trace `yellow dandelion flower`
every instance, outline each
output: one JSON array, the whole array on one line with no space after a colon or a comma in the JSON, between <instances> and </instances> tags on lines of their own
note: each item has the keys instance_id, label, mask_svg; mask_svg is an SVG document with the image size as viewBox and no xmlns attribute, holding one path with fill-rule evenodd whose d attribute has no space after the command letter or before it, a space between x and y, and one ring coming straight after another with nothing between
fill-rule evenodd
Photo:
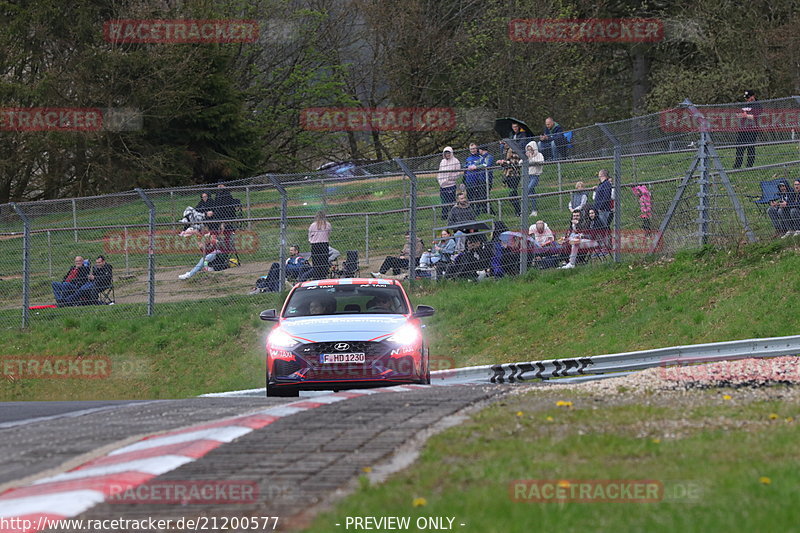
<instances>
[{"instance_id":1,"label":"yellow dandelion flower","mask_svg":"<svg viewBox=\"0 0 800 533\"><path fill-rule=\"evenodd\" d=\"M420 507L425 506L427 505L427 501L425 498L421 497L417 497L416 499L415 497L412 503L413 507Z\"/></svg>"},{"instance_id":2,"label":"yellow dandelion flower","mask_svg":"<svg viewBox=\"0 0 800 533\"><path fill-rule=\"evenodd\" d=\"M521 411L517 411L516 414L517 417L521 417L525 414Z\"/></svg>"},{"instance_id":3,"label":"yellow dandelion flower","mask_svg":"<svg viewBox=\"0 0 800 533\"><path fill-rule=\"evenodd\" d=\"M726 394L722 396L723 400L731 400L733 396Z\"/></svg>"},{"instance_id":4,"label":"yellow dandelion flower","mask_svg":"<svg viewBox=\"0 0 800 533\"><path fill-rule=\"evenodd\" d=\"M792 422L794 419L793 417L789 416L785 418L785 421L788 423Z\"/></svg>"},{"instance_id":5,"label":"yellow dandelion flower","mask_svg":"<svg viewBox=\"0 0 800 533\"><path fill-rule=\"evenodd\" d=\"M372 468L370 466L366 466L362 468L362 472L367 473L368 473L372 472Z\"/></svg>"},{"instance_id":6,"label":"yellow dandelion flower","mask_svg":"<svg viewBox=\"0 0 800 533\"><path fill-rule=\"evenodd\" d=\"M551 416L547 416L546 419L546 421L550 422L554 421L554 418Z\"/></svg>"},{"instance_id":7,"label":"yellow dandelion flower","mask_svg":"<svg viewBox=\"0 0 800 533\"><path fill-rule=\"evenodd\" d=\"M556 402L556 406L561 407L572 407L572 405L573 405L571 401L562 401L560 400Z\"/></svg>"},{"instance_id":8,"label":"yellow dandelion flower","mask_svg":"<svg viewBox=\"0 0 800 533\"><path fill-rule=\"evenodd\" d=\"M769 477L763 476L759 478L759 482L762 484L768 485L771 484L771 480Z\"/></svg>"},{"instance_id":9,"label":"yellow dandelion flower","mask_svg":"<svg viewBox=\"0 0 800 533\"><path fill-rule=\"evenodd\" d=\"M652 443L659 444L661 441L661 439L659 438L652 438L651 441Z\"/></svg>"},{"instance_id":10,"label":"yellow dandelion flower","mask_svg":"<svg viewBox=\"0 0 800 533\"><path fill-rule=\"evenodd\" d=\"M571 484L568 480L559 480L557 484L558 487L563 488L568 488L572 485Z\"/></svg>"},{"instance_id":11,"label":"yellow dandelion flower","mask_svg":"<svg viewBox=\"0 0 800 533\"><path fill-rule=\"evenodd\" d=\"M768 416L770 420L774 420L778 419L778 415L775 413L770 413Z\"/></svg>"}]
</instances>

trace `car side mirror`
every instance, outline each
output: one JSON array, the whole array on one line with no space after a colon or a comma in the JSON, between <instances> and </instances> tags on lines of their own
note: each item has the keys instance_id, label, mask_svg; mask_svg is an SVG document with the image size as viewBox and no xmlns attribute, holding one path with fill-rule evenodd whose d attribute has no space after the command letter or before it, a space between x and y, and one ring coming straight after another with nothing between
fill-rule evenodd
<instances>
[{"instance_id":1,"label":"car side mirror","mask_svg":"<svg viewBox=\"0 0 800 533\"><path fill-rule=\"evenodd\" d=\"M278 322L279 318L275 309L268 309L270 310L265 310L260 313L259 318L264 321L273 321Z\"/></svg>"},{"instance_id":2,"label":"car side mirror","mask_svg":"<svg viewBox=\"0 0 800 533\"><path fill-rule=\"evenodd\" d=\"M413 317L418 318L432 316L435 314L435 310L433 307L425 305L418 305L415 311L412 315Z\"/></svg>"}]
</instances>

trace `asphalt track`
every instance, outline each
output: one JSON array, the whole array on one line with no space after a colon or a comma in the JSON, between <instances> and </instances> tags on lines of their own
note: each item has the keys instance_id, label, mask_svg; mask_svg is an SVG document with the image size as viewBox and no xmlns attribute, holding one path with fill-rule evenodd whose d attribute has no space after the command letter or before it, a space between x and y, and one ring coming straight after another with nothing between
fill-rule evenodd
<instances>
[{"instance_id":1,"label":"asphalt track","mask_svg":"<svg viewBox=\"0 0 800 533\"><path fill-rule=\"evenodd\" d=\"M76 518L162 518L279 516L278 530L293 530L307 525L315 507L342 494L342 489L352 488L366 467L379 472L396 459L397 449L445 426L454 414L497 398L513 388L506 385L456 385L371 394L291 414L216 448L200 458L150 480L146 484L195 481L233 481L255 483L257 498L244 501L179 505L172 503L100 503ZM9 488L30 485L40 478L68 471L109 451L156 434L279 406L298 400L247 396L144 402L86 402L27 406L2 404L3 423L17 424L0 428L0 495Z\"/></svg>"}]
</instances>

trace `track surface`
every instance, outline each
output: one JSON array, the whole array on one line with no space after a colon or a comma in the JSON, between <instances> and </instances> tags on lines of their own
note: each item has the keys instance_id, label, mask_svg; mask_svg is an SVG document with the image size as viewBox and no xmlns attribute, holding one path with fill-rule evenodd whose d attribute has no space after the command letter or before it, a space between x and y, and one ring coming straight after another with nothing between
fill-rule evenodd
<instances>
[{"instance_id":1,"label":"track surface","mask_svg":"<svg viewBox=\"0 0 800 533\"><path fill-rule=\"evenodd\" d=\"M285 417L212 451L200 459L154 479L149 484L177 481L253 481L257 483L256 501L208 505L138 504L103 503L75 518L141 518L173 519L213 516L222 517L279 516L278 530L291 530L307 525L310 508L352 483L365 467L378 468L386 464L398 448L424 431L439 426L443 419L471 405L498 397L511 389L492 385L459 385L448 387L430 387L404 392L382 392L327 405ZM248 413L288 402L284 399L246 398L205 398L137 404L84 414L78 417L46 420L0 430L0 484L34 474L52 473L63 469L63 465L81 455L88 459L95 450L135 437L235 415Z\"/></svg>"}]
</instances>

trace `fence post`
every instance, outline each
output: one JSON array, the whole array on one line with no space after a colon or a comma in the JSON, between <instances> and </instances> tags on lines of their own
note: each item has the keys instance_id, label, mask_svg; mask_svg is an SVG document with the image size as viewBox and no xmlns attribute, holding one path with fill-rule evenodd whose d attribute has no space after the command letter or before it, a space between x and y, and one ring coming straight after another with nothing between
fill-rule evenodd
<instances>
[{"instance_id":1,"label":"fence post","mask_svg":"<svg viewBox=\"0 0 800 533\"><path fill-rule=\"evenodd\" d=\"M281 201L280 214L281 218L280 222L279 253L279 287L283 292L286 279L286 253L288 205L288 193L286 189L274 175L268 175L267 177L279 193L281 197Z\"/></svg>"},{"instance_id":2,"label":"fence post","mask_svg":"<svg viewBox=\"0 0 800 533\"><path fill-rule=\"evenodd\" d=\"M365 257L366 255L365 261L368 266L369 262L369 216L368 212L365 216Z\"/></svg>"},{"instance_id":3,"label":"fence post","mask_svg":"<svg viewBox=\"0 0 800 533\"><path fill-rule=\"evenodd\" d=\"M49 230L47 231L48 247L48 269L49 277L51 278L53 277L52 262L51 235L51 231Z\"/></svg>"},{"instance_id":4,"label":"fence post","mask_svg":"<svg viewBox=\"0 0 800 533\"><path fill-rule=\"evenodd\" d=\"M126 275L130 275L129 257L128 242L128 228L126 225L124 228L124 235L125 255L125 259Z\"/></svg>"},{"instance_id":5,"label":"fence post","mask_svg":"<svg viewBox=\"0 0 800 533\"><path fill-rule=\"evenodd\" d=\"M156 208L152 201L141 188L134 189L140 196L148 208L149 212L149 225L148 230L149 234L148 257L148 307L147 316L153 316L155 304L155 233L156 229L155 226Z\"/></svg>"},{"instance_id":6,"label":"fence post","mask_svg":"<svg viewBox=\"0 0 800 533\"><path fill-rule=\"evenodd\" d=\"M246 197L246 205L248 222L247 223L247 229L250 230L252 229L251 214L250 188L249 186L248 186L245 187Z\"/></svg>"},{"instance_id":7,"label":"fence post","mask_svg":"<svg viewBox=\"0 0 800 533\"><path fill-rule=\"evenodd\" d=\"M22 326L24 328L28 327L29 323L30 282L30 222L21 207L11 201L10 205L23 222L23 262L22 266L23 280L23 293Z\"/></svg>"},{"instance_id":8,"label":"fence post","mask_svg":"<svg viewBox=\"0 0 800 533\"><path fill-rule=\"evenodd\" d=\"M74 237L75 243L78 243L77 220L76 200L74 199L75 198L71 199L73 219Z\"/></svg>"},{"instance_id":9,"label":"fence post","mask_svg":"<svg viewBox=\"0 0 800 533\"><path fill-rule=\"evenodd\" d=\"M530 182L529 167L527 156L523 146L515 140L505 138L504 142L520 157L521 167L521 186L520 225L520 232L523 236L523 243L520 249L520 258L519 269L521 275L527 273L527 254L529 243L528 238L529 216L529 196L528 194Z\"/></svg>"},{"instance_id":10,"label":"fence post","mask_svg":"<svg viewBox=\"0 0 800 533\"><path fill-rule=\"evenodd\" d=\"M413 290L416 276L416 245L417 241L416 222L417 196L417 177L404 161L396 157L394 160L409 179L410 188L409 229L409 275L408 277L410 290Z\"/></svg>"},{"instance_id":11,"label":"fence post","mask_svg":"<svg viewBox=\"0 0 800 533\"><path fill-rule=\"evenodd\" d=\"M597 125L608 138L614 146L614 167L613 186L614 209L612 212L614 219L612 255L614 262L620 262L621 234L622 212L621 183L621 144L605 123L598 123Z\"/></svg>"}]
</instances>

